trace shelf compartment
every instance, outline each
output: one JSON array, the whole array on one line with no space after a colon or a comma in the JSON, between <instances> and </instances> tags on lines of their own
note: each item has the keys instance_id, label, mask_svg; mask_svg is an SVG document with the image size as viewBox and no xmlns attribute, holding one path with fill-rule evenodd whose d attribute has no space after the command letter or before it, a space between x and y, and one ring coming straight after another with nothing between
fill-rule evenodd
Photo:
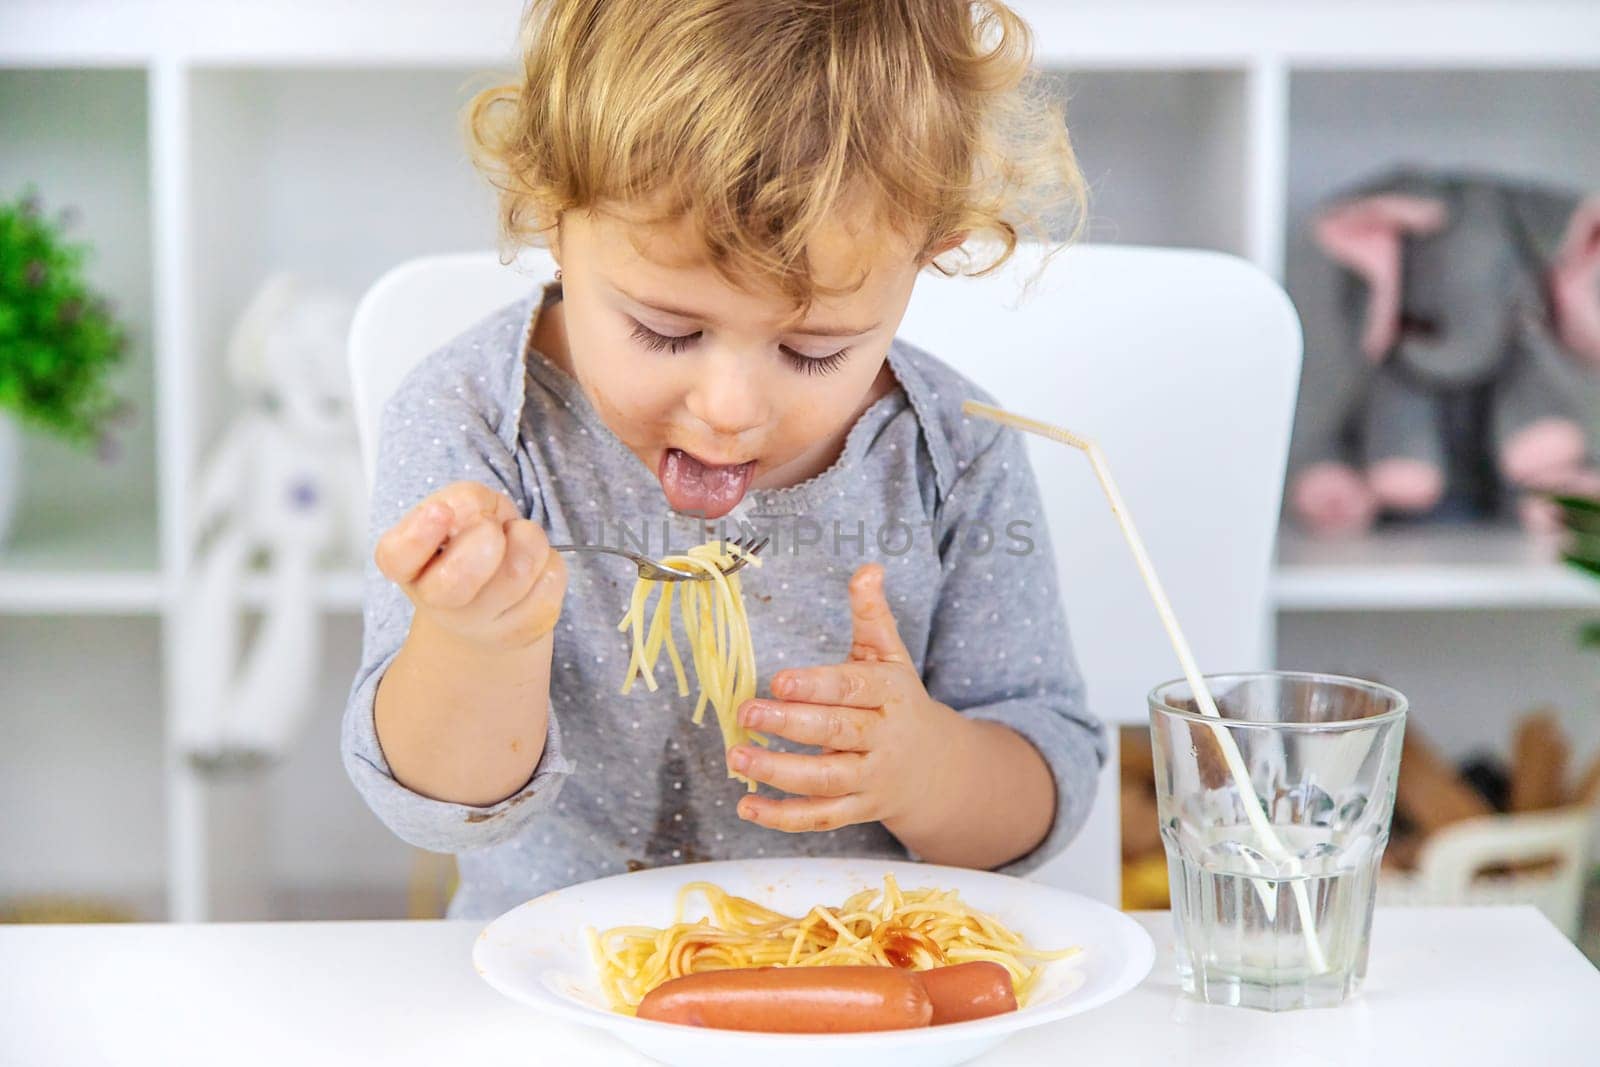
<instances>
[{"instance_id":1,"label":"shelf compartment","mask_svg":"<svg viewBox=\"0 0 1600 1067\"><path fill-rule=\"evenodd\" d=\"M1600 138L1574 136L1574 131L1600 129L1600 68L1542 70L1290 71L1289 168L1290 261L1322 258L1307 236L1307 216L1318 203L1340 189L1403 162L1432 167L1488 170L1570 185L1579 190L1600 189Z\"/></svg>"},{"instance_id":2,"label":"shelf compartment","mask_svg":"<svg viewBox=\"0 0 1600 1067\"><path fill-rule=\"evenodd\" d=\"M356 300L385 271L417 255L496 247L497 226L493 190L468 163L461 126L465 104L491 77L474 69L303 69L207 67L188 72L193 197L187 208L187 227L193 235L192 321L186 324L194 353L187 379L196 402L183 436L199 453L181 458L193 486L231 418L249 401L230 381L223 357L236 321L263 280L283 270ZM357 598L346 588L331 594L331 604L349 606ZM253 580L247 596L259 604L261 583Z\"/></svg>"},{"instance_id":3,"label":"shelf compartment","mask_svg":"<svg viewBox=\"0 0 1600 1067\"><path fill-rule=\"evenodd\" d=\"M1049 73L1050 86L1066 103L1067 123L1080 164L1090 184L1090 214L1085 241L1208 248L1243 255L1249 252L1246 194L1248 74L1241 68L1210 70L1057 70Z\"/></svg>"},{"instance_id":4,"label":"shelf compartment","mask_svg":"<svg viewBox=\"0 0 1600 1067\"><path fill-rule=\"evenodd\" d=\"M164 603L163 578L156 557L155 517L147 511L92 513L70 504L47 509L35 503L4 548L0 548L0 614L133 614L158 612Z\"/></svg>"},{"instance_id":5,"label":"shelf compartment","mask_svg":"<svg viewBox=\"0 0 1600 1067\"><path fill-rule=\"evenodd\" d=\"M158 619L0 618L0 679L4 679L6 762L0 778L0 840L0 898L53 894L139 903L140 917L161 918L145 905L163 896L166 819L163 794L162 622Z\"/></svg>"},{"instance_id":6,"label":"shelf compartment","mask_svg":"<svg viewBox=\"0 0 1600 1067\"><path fill-rule=\"evenodd\" d=\"M1347 395L1359 356L1348 350L1348 329L1340 312L1340 270L1316 247L1310 236L1310 219L1317 206L1353 184L1403 165L1496 174L1567 186L1578 192L1600 190L1600 138L1578 135L1575 131L1600 129L1600 69L1291 71L1289 79L1289 141L1285 286L1304 324L1305 354L1290 471L1296 471L1318 454L1339 414L1325 398ZM1503 571L1519 548L1484 548L1503 569L1492 574L1480 569L1474 579L1420 572L1404 586L1430 604L1474 606L1498 602L1573 603L1580 586L1570 576L1524 563L1513 578Z\"/></svg>"},{"instance_id":7,"label":"shelf compartment","mask_svg":"<svg viewBox=\"0 0 1600 1067\"><path fill-rule=\"evenodd\" d=\"M406 70L208 69L192 71L190 80L194 191L189 226L194 235L195 393L201 413L194 438L204 450L214 443L240 400L227 377L222 357L235 322L253 293L271 273L288 270L357 299L384 272L412 256L493 247L497 236L493 190L469 165L460 128L462 110L474 91L489 80L471 70Z\"/></svg>"},{"instance_id":8,"label":"shelf compartment","mask_svg":"<svg viewBox=\"0 0 1600 1067\"><path fill-rule=\"evenodd\" d=\"M31 429L23 429L19 511L9 544L0 547L0 612L25 603L48 610L149 610L157 601L156 412L151 329L154 312L149 272L152 257L146 75L140 70L0 69L0 195L10 198L34 187L48 217L69 209L76 218L63 232L67 240L92 246L84 269L92 288L106 296L129 334L129 348L112 384L130 406L131 419L112 428L117 454L109 461Z\"/></svg>"}]
</instances>

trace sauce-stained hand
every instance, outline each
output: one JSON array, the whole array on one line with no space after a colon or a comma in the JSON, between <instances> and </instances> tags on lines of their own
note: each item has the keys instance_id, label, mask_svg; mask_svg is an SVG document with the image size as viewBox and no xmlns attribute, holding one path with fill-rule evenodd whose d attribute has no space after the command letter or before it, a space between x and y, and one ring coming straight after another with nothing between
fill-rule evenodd
<instances>
[{"instance_id":1,"label":"sauce-stained hand","mask_svg":"<svg viewBox=\"0 0 1600 1067\"><path fill-rule=\"evenodd\" d=\"M882 821L890 825L913 812L939 783L970 724L958 713L930 697L900 636L883 590L883 567L870 563L857 570L849 583L853 636L849 658L845 663L781 671L772 679L773 698L749 700L739 708L739 721L744 727L824 749L820 754L782 753L751 745L736 746L728 752L730 768L797 797L782 799L746 795L738 804L739 817L779 831L820 831L861 822Z\"/></svg>"}]
</instances>

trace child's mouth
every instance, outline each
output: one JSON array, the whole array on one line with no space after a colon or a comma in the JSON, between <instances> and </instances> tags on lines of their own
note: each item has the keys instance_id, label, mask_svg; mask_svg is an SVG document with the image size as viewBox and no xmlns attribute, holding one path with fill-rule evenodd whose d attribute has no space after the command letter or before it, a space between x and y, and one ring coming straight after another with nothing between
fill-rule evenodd
<instances>
[{"instance_id":1,"label":"child's mouth","mask_svg":"<svg viewBox=\"0 0 1600 1067\"><path fill-rule=\"evenodd\" d=\"M680 449L668 448L660 461L658 477L669 504L676 512L703 516L708 519L720 518L732 510L744 496L752 479L756 464L754 460L732 465L716 465L707 463Z\"/></svg>"}]
</instances>

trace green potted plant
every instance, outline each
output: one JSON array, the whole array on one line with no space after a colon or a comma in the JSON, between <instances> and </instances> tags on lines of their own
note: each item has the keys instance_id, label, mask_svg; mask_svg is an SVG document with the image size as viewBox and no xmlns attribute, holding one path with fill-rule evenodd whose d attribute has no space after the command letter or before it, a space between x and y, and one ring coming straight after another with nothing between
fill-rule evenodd
<instances>
[{"instance_id":1,"label":"green potted plant","mask_svg":"<svg viewBox=\"0 0 1600 1067\"><path fill-rule=\"evenodd\" d=\"M1567 495L1554 497L1561 510L1562 517L1568 536L1564 556L1568 563L1600 580L1600 496ZM1600 863L1591 869L1586 895L1588 914L1600 914ZM1580 641L1590 649L1600 649L1600 620L1591 620L1581 627ZM1600 942L1594 939L1592 918L1588 924L1589 934L1579 942L1593 961L1600 963Z\"/></svg>"},{"instance_id":2,"label":"green potted plant","mask_svg":"<svg viewBox=\"0 0 1600 1067\"><path fill-rule=\"evenodd\" d=\"M1568 563L1600 579L1600 496L1568 496L1556 496L1569 537L1564 556ZM1581 632L1581 640L1589 647L1600 648L1600 619L1586 623Z\"/></svg>"},{"instance_id":3,"label":"green potted plant","mask_svg":"<svg viewBox=\"0 0 1600 1067\"><path fill-rule=\"evenodd\" d=\"M103 457L109 453L108 424L123 408L108 379L125 354L128 334L113 318L109 301L89 289L82 269L90 253L88 246L67 241L62 234L73 222L69 211L52 220L43 217L36 193L30 189L14 202L0 202L0 544L4 544L14 514L19 485L20 428L24 426L51 433L84 448L97 444Z\"/></svg>"}]
</instances>

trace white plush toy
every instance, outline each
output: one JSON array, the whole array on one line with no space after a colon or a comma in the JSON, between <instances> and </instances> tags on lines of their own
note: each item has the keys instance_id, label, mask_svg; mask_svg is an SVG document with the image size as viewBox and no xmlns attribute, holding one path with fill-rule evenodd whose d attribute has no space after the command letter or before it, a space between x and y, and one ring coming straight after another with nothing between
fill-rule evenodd
<instances>
[{"instance_id":1,"label":"white plush toy","mask_svg":"<svg viewBox=\"0 0 1600 1067\"><path fill-rule=\"evenodd\" d=\"M199 485L195 532L199 553L181 617L186 639L206 652L188 659L201 665L182 687L177 741L191 762L208 769L248 768L272 762L287 752L313 709L321 658L321 613L317 598L318 575L326 564L358 560L364 551L366 502L345 355L353 303L338 293L311 288L292 274L278 274L263 284L237 323L227 349L227 368L246 405L226 428ZM248 649L241 650L242 588L247 576L265 575L267 593Z\"/></svg>"}]
</instances>

